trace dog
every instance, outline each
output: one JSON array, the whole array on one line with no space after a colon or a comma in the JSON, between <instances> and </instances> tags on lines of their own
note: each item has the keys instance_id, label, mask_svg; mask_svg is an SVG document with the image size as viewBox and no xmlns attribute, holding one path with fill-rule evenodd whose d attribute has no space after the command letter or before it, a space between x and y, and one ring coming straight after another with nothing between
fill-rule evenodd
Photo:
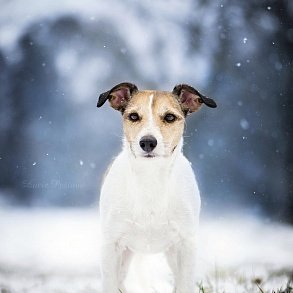
<instances>
[{"instance_id":1,"label":"dog","mask_svg":"<svg viewBox=\"0 0 293 293\"><path fill-rule=\"evenodd\" d=\"M137 86L131 83L125 82L119 84L99 96L97 107L100 107L108 100L113 108L121 112L123 120L123 129L124 135L122 151L115 159L109 168L103 182L100 195L100 215L102 239L101 248L101 261L102 293L109 293L126 292L124 283L131 260L134 253L156 253L163 252L174 276L175 293L192 293L195 289L195 278L196 250L198 242L198 228L201 199L197 183L190 163L182 153L184 125L186 116L198 110L204 104L212 108L218 107L214 100L203 95L191 86L184 84L176 85L172 92L149 90L138 90Z\"/></svg>"}]
</instances>

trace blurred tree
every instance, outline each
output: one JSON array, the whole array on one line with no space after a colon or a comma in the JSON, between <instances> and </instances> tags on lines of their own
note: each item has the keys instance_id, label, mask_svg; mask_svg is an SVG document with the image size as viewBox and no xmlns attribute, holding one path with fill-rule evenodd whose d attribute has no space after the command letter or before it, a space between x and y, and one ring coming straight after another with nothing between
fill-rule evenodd
<instances>
[{"instance_id":1,"label":"blurred tree","mask_svg":"<svg viewBox=\"0 0 293 293\"><path fill-rule=\"evenodd\" d=\"M199 125L200 132L207 127L212 130L207 137L213 137L210 142L213 146L215 141L222 142L212 153L206 153L209 158L209 165L203 160L198 161L204 174L208 175L213 183L204 187L205 192L218 204L217 193L225 194L224 201L235 200L235 197L268 213L281 218L286 215L287 220L293 222L292 205L293 201L292 174L292 129L293 125L292 104L292 34L292 10L287 0L282 1L251 1L247 2L235 1L222 1L218 2L206 1L195 4L194 10L198 10L198 18L188 24L188 28L191 51L200 51L212 37L213 52L210 73L210 82L204 86L219 102L219 106L217 110L222 112L221 124L217 128L218 133L213 133L212 126L208 120L203 127ZM205 26L204 16L212 11L216 16L215 27ZM222 169L219 175L216 163L220 165ZM228 129L229 135L225 134Z\"/></svg>"},{"instance_id":2,"label":"blurred tree","mask_svg":"<svg viewBox=\"0 0 293 293\"><path fill-rule=\"evenodd\" d=\"M11 123L10 131L6 137L6 147L4 155L7 159L4 167L9 175L9 180L5 179L4 185L10 182L14 188L14 193L18 202L24 204L32 204L34 194L35 190L30 185L36 183L32 181L31 175L33 172L34 164L36 164L37 157L35 151L35 147L42 133L45 129L38 133L33 132L34 122L42 118L42 114L49 108L52 103L52 99L50 99L51 92L54 87L54 72L47 67L52 63L48 59L48 55L46 49L40 44L36 38L37 36L35 31L28 31L22 38L19 43L21 57L21 61L14 64L10 70L10 78L8 82L10 90L8 96L11 108L10 117L7 115Z\"/></svg>"},{"instance_id":3,"label":"blurred tree","mask_svg":"<svg viewBox=\"0 0 293 293\"><path fill-rule=\"evenodd\" d=\"M293 65L293 12L292 3L287 0L279 0L277 1L272 1L272 11L278 20L279 24L279 28L276 34L276 48L279 60L276 66L281 69L280 72L277 85L279 85L278 112L279 110L282 129L282 137L280 140L284 157L284 181L282 182L285 186L286 205L284 211L281 211L281 216L285 216L293 224L293 145L293 71L292 63Z\"/></svg>"}]
</instances>

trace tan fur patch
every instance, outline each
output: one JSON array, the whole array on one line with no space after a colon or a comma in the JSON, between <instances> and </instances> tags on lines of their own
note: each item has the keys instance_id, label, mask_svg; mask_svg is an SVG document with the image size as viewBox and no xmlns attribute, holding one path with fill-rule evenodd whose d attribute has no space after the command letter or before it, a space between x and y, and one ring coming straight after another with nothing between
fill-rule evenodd
<instances>
[{"instance_id":1,"label":"tan fur patch","mask_svg":"<svg viewBox=\"0 0 293 293\"><path fill-rule=\"evenodd\" d=\"M134 95L131 99L123 115L123 119L124 121L123 126L125 135L127 139L130 144L134 142L137 137L138 134L145 125L147 123L149 116L148 110L149 96L152 92L145 91L143 92L139 92ZM136 113L140 116L140 120L136 122L132 122L129 118L130 113Z\"/></svg>"},{"instance_id":2,"label":"tan fur patch","mask_svg":"<svg viewBox=\"0 0 293 293\"><path fill-rule=\"evenodd\" d=\"M134 94L127 106L123 116L124 121L123 126L126 138L131 145L139 139L138 136L142 129L148 126L152 118L154 126L159 130L162 137L165 151L165 155L170 155L179 142L184 130L184 115L178 102L171 93L159 91L140 91ZM166 114L172 114L176 116L176 121L169 123L164 120ZM137 113L141 119L136 122L131 121L128 116L132 113ZM151 111L150 110L150 103L152 100Z\"/></svg>"},{"instance_id":3,"label":"tan fur patch","mask_svg":"<svg viewBox=\"0 0 293 293\"><path fill-rule=\"evenodd\" d=\"M171 93L159 92L156 99L154 99L153 110L154 116L163 138L164 142L168 155L171 154L178 144L183 134L184 128L184 123L185 119L180 106L178 102ZM171 123L165 122L164 118L168 114L172 114L176 116L176 120Z\"/></svg>"}]
</instances>

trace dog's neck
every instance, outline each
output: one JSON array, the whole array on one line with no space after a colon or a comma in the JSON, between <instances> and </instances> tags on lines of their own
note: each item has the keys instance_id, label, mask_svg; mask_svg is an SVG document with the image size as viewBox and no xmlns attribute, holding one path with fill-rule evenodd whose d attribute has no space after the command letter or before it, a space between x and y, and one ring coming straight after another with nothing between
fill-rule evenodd
<instances>
[{"instance_id":1,"label":"dog's neck","mask_svg":"<svg viewBox=\"0 0 293 293\"><path fill-rule=\"evenodd\" d=\"M133 206L133 219L144 217L149 218L149 211L157 211L158 213L162 213L167 210L169 198L168 194L170 186L170 180L172 180L172 171L179 157L182 153L183 139L181 139L179 144L174 150L171 156L166 157L148 158L141 158L135 157L127 143L124 146L123 153L126 164L125 169L128 192L129 197Z\"/></svg>"}]
</instances>

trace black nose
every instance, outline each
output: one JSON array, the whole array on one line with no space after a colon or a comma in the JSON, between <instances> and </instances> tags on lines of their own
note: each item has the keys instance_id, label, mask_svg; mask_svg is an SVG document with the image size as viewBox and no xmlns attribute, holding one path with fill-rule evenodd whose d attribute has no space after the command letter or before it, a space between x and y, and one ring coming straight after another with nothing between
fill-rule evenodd
<instances>
[{"instance_id":1,"label":"black nose","mask_svg":"<svg viewBox=\"0 0 293 293\"><path fill-rule=\"evenodd\" d=\"M141 148L146 152L149 153L156 147L157 143L157 141L155 137L151 136L145 136L143 137L142 137L139 143Z\"/></svg>"}]
</instances>

